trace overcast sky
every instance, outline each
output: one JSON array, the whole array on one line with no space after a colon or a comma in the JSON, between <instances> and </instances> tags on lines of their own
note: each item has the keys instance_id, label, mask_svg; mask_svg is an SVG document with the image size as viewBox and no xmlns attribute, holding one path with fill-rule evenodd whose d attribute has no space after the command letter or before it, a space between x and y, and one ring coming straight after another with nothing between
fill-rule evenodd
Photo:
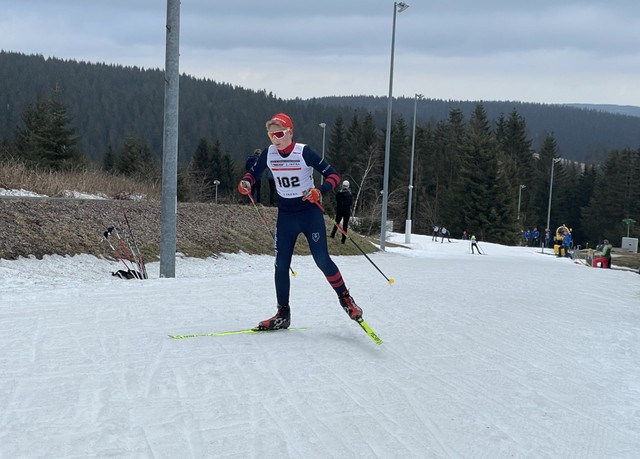
<instances>
[{"instance_id":1,"label":"overcast sky","mask_svg":"<svg viewBox=\"0 0 640 459\"><path fill-rule=\"evenodd\" d=\"M412 97L419 92L429 98L463 100L507 100L548 103L605 103L640 106L640 0L579 1L469 0L407 0L411 7L397 15L394 81L394 96ZM266 2L257 0L214 1L210 0L181 0L180 72L256 90L267 90L282 98L306 98L333 95L388 95L389 73L394 2L377 0L335 0ZM0 50L86 61L164 69L165 58L166 0L0 0Z\"/></svg>"}]
</instances>

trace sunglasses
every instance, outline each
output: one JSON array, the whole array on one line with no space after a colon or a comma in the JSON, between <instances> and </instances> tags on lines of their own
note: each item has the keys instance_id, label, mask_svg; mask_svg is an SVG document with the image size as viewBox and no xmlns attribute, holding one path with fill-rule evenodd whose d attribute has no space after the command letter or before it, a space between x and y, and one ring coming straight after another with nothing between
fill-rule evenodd
<instances>
[{"instance_id":1,"label":"sunglasses","mask_svg":"<svg viewBox=\"0 0 640 459\"><path fill-rule=\"evenodd\" d=\"M290 129L288 128L280 131L267 132L268 135L270 139L278 138L279 139L283 138L288 131L289 133Z\"/></svg>"}]
</instances>

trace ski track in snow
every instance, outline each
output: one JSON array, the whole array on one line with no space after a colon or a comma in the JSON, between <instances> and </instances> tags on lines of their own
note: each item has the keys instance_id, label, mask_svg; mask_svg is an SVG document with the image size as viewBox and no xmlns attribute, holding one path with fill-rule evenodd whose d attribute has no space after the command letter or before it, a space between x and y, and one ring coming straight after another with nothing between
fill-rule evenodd
<instances>
[{"instance_id":1,"label":"ski track in snow","mask_svg":"<svg viewBox=\"0 0 640 459\"><path fill-rule=\"evenodd\" d=\"M109 276L119 267L113 262L86 256L0 261L0 457L66 457L382 458L637 458L640 450L640 276L630 272L586 268L565 259L543 256L536 250L480 243L489 256L471 256L467 243L435 243L414 234L415 243L370 256L395 283L392 287L363 257L335 257L350 290L384 344L376 346L353 321L348 320L311 257L293 257L297 276L291 280L292 325L307 330L173 340L166 335L243 329L274 313L273 257L236 254L205 260L177 258L176 279L158 279L159 264L149 263L149 281L126 281ZM401 243L405 235L392 235Z\"/></svg>"}]
</instances>

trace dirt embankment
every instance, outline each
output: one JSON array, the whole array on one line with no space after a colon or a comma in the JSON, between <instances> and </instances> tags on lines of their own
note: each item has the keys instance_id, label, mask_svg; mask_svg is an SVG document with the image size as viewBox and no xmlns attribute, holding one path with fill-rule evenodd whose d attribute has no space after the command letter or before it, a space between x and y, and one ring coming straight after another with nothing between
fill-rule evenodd
<instances>
[{"instance_id":1,"label":"dirt embankment","mask_svg":"<svg viewBox=\"0 0 640 459\"><path fill-rule=\"evenodd\" d=\"M100 200L48 199L21 198L17 199L0 199L0 259L13 259L31 256L41 257L48 254L71 255L84 253L111 258L114 254L102 236L108 227L116 225L120 230L120 234L123 238L128 229L123 215L126 214L140 249L147 260L158 260L160 244L161 203ZM241 251L253 254L273 254L273 239L253 206L204 203L182 203L178 205L176 229L178 251L188 256L201 257L215 256L221 253L236 253ZM340 244L337 239L329 239L331 254L354 254L359 253L353 244ZM261 207L260 212L273 228L277 212L275 208ZM304 237L299 237L296 249L297 254L309 254ZM360 246L368 250L374 248L353 234Z\"/></svg>"}]
</instances>

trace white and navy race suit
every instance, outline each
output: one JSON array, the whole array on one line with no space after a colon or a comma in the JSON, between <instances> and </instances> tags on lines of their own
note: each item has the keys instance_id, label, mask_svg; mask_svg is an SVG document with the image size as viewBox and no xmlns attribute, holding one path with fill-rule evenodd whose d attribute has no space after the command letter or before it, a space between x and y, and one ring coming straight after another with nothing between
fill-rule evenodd
<instances>
[{"instance_id":1,"label":"white and navy race suit","mask_svg":"<svg viewBox=\"0 0 640 459\"><path fill-rule=\"evenodd\" d=\"M332 167L308 146L304 144L295 143L290 153L279 152L273 144L263 151L253 167L243 177L253 185L267 167L272 171L279 199L275 238L275 282L278 305L289 305L290 280L289 273L292 256L298 235L303 232L307 240L314 260L338 295L347 290L340 272L330 257L327 246L326 229L323 214L318 206L302 199L305 191L314 188L313 172L315 168L326 179L319 189L323 195L332 190L340 182L340 178Z\"/></svg>"}]
</instances>

